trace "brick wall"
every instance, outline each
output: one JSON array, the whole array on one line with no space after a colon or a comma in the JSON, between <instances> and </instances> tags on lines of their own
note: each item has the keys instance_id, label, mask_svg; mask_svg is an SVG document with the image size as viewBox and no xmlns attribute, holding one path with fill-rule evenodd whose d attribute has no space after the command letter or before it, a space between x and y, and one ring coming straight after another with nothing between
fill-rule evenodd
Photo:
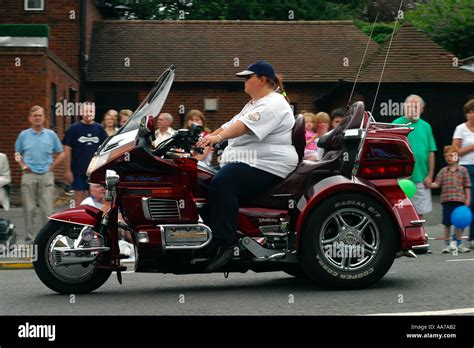
<instances>
[{"instance_id":1,"label":"brick wall","mask_svg":"<svg viewBox=\"0 0 474 348\"><path fill-rule=\"evenodd\" d=\"M49 48L77 73L79 73L80 27L80 0L45 0L44 11L24 11L24 0L2 0L0 8L0 23L35 24L46 24L50 26ZM73 15L76 19L70 19Z\"/></svg>"},{"instance_id":2,"label":"brick wall","mask_svg":"<svg viewBox=\"0 0 474 348\"><path fill-rule=\"evenodd\" d=\"M58 65L55 61L50 58L48 60L48 70L46 86L46 91L48 91L46 99L46 105L50 106L52 97L49 91L52 83L56 84L56 102L62 102L64 97L66 99L66 103L69 102L69 89L72 88L79 91L79 85L77 77L74 77L65 72L62 67ZM71 116L64 114L56 115L56 126L54 130L56 131L60 140L62 140L66 131L71 124ZM63 173L65 172L64 167L64 162L55 169L55 179L58 181L64 181ZM48 110L48 115L51 115L51 108L49 106ZM76 115L76 121L78 118Z\"/></svg>"},{"instance_id":3,"label":"brick wall","mask_svg":"<svg viewBox=\"0 0 474 348\"><path fill-rule=\"evenodd\" d=\"M86 17L86 54L89 55L90 49L91 36L92 32L93 22L102 20L103 18L96 6L93 4L93 0L87 0Z\"/></svg>"},{"instance_id":4,"label":"brick wall","mask_svg":"<svg viewBox=\"0 0 474 348\"><path fill-rule=\"evenodd\" d=\"M20 184L21 172L14 159L14 144L18 135L21 131L30 127L28 120L28 112L32 105L40 105L45 108L46 116L46 127L50 128L51 97L50 90L51 83L55 83L57 87L57 100L60 101L64 91L68 95L69 87L78 88L78 80L69 74L49 56L46 48L1 48L0 53L0 90L0 102L2 113L0 120L1 135L0 140L0 151L7 154L12 172L12 180L15 187ZM58 135L61 139L64 133L63 116L56 117ZM58 179L62 180L63 168L59 168L55 173ZM19 66L15 66L18 57L21 61ZM71 123L66 118L66 128Z\"/></svg>"},{"instance_id":5,"label":"brick wall","mask_svg":"<svg viewBox=\"0 0 474 348\"><path fill-rule=\"evenodd\" d=\"M44 92L47 59L44 52L4 52L0 52L0 76L2 76L0 84L0 104L2 107L2 116L0 119L0 126L2 135L0 138L0 152L6 153L9 160L13 182L18 185L21 175L20 169L13 159L14 153L14 143L20 131L29 127L27 117L29 108L34 104L44 105L46 100ZM18 62L17 58L21 58L21 65L16 67L14 62Z\"/></svg>"}]
</instances>

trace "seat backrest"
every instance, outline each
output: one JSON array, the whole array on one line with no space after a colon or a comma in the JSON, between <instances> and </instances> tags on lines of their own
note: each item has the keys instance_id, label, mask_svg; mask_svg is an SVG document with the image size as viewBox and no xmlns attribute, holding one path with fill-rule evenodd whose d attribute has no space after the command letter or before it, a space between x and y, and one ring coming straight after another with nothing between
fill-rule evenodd
<instances>
[{"instance_id":1,"label":"seat backrest","mask_svg":"<svg viewBox=\"0 0 474 348\"><path fill-rule=\"evenodd\" d=\"M295 148L298 155L299 162L303 161L304 154L304 150L306 145L305 134L305 120L303 115L298 115L295 121L295 123L292 132L292 143Z\"/></svg>"}]
</instances>

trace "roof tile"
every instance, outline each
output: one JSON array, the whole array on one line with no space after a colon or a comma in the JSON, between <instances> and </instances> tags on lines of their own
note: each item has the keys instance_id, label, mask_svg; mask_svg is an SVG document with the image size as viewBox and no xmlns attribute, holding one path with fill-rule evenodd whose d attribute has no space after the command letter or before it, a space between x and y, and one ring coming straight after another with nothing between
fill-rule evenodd
<instances>
[{"instance_id":1,"label":"roof tile","mask_svg":"<svg viewBox=\"0 0 474 348\"><path fill-rule=\"evenodd\" d=\"M413 27L414 26L406 22L395 34L390 49L383 73L382 82L409 82L416 83L420 82L427 83L465 83L474 82L474 74L458 67L453 64L455 56L439 46L424 34ZM379 48L367 61L363 68L357 82L378 82L383 68L389 45L390 39L389 37L384 45Z\"/></svg>"},{"instance_id":2,"label":"roof tile","mask_svg":"<svg viewBox=\"0 0 474 348\"><path fill-rule=\"evenodd\" d=\"M88 81L153 81L167 67L172 64L177 68L176 81L236 81L234 74L256 60L266 59L273 64L278 72L282 73L286 81L299 82L333 82L354 74L358 69L368 38L350 21L170 21L102 21L94 23L92 42L87 74ZM374 42L370 42L368 54L374 54L379 45ZM349 66L343 66L343 58L349 58ZM129 58L130 66L125 66L125 58ZM238 60L239 66L233 64Z\"/></svg>"}]
</instances>

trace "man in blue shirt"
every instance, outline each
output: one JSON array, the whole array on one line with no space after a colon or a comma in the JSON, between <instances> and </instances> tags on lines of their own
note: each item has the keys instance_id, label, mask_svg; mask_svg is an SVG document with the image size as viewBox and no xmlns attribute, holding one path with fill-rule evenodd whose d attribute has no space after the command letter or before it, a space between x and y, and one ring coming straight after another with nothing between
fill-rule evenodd
<instances>
[{"instance_id":1,"label":"man in blue shirt","mask_svg":"<svg viewBox=\"0 0 474 348\"><path fill-rule=\"evenodd\" d=\"M75 192L75 204L79 205L88 195L89 186L86 173L90 162L97 149L108 136L102 126L94 121L95 117L95 104L88 102L84 102L82 110L82 120L72 125L67 131L63 140L63 145L65 146L66 162L66 180L72 183L72 188Z\"/></svg>"},{"instance_id":2,"label":"man in blue shirt","mask_svg":"<svg viewBox=\"0 0 474 348\"><path fill-rule=\"evenodd\" d=\"M52 214L53 209L54 187L54 177L53 170L64 158L63 148L59 139L55 132L49 129L44 128L45 118L45 113L43 107L35 105L31 108L28 119L32 127L22 131L17 138L15 145L15 159L20 166L23 173L21 183L22 202L24 207L25 223L26 230L24 239L26 243L31 243L35 236L33 228L33 223L35 208L38 206L40 210L43 225L47 223L47 217ZM60 153L54 161L53 157L53 153Z\"/></svg>"}]
</instances>

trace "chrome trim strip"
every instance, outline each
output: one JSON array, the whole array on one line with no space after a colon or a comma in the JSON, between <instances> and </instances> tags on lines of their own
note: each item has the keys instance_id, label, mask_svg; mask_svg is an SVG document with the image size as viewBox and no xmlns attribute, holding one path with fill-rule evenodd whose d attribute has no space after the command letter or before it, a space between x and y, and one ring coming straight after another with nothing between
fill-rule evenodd
<instances>
[{"instance_id":1,"label":"chrome trim strip","mask_svg":"<svg viewBox=\"0 0 474 348\"><path fill-rule=\"evenodd\" d=\"M391 126L395 129L396 128L405 128L411 125L413 123L409 122L405 124L397 124L381 122L371 122L370 125L382 125Z\"/></svg>"},{"instance_id":2,"label":"chrome trim strip","mask_svg":"<svg viewBox=\"0 0 474 348\"><path fill-rule=\"evenodd\" d=\"M142 197L142 207L144 215L144 217L148 220L152 220L152 217L149 209L149 205L148 202L150 198L148 197Z\"/></svg>"},{"instance_id":3,"label":"chrome trim strip","mask_svg":"<svg viewBox=\"0 0 474 348\"><path fill-rule=\"evenodd\" d=\"M163 252L166 251L166 245L165 230L163 225L158 225L156 226L160 228L161 239L161 243Z\"/></svg>"},{"instance_id":4,"label":"chrome trim strip","mask_svg":"<svg viewBox=\"0 0 474 348\"><path fill-rule=\"evenodd\" d=\"M163 251L174 249L172 250L186 250L199 249L203 248L208 245L209 245L213 238L212 231L207 225L203 224L189 224L181 225L168 224L164 225L156 225L160 230L161 238L161 242ZM204 227L208 232L209 237L208 237L207 241L200 245L194 245L190 246L184 245L180 246L170 245L166 245L166 235L165 230L168 226L169 228L173 227L180 228L192 227L190 228L199 227Z\"/></svg>"},{"instance_id":5,"label":"chrome trim strip","mask_svg":"<svg viewBox=\"0 0 474 348\"><path fill-rule=\"evenodd\" d=\"M421 219L419 220L412 220L411 219L410 224L415 225L421 225L427 222L425 221L427 220Z\"/></svg>"},{"instance_id":6,"label":"chrome trim strip","mask_svg":"<svg viewBox=\"0 0 474 348\"><path fill-rule=\"evenodd\" d=\"M77 225L93 227L95 225L84 224L75 222L68 220L57 219L49 217L48 218L48 219L61 222L69 223Z\"/></svg>"},{"instance_id":7,"label":"chrome trim strip","mask_svg":"<svg viewBox=\"0 0 474 348\"><path fill-rule=\"evenodd\" d=\"M424 244L420 245L417 245L412 247L412 249L422 249L427 248L431 245L429 244Z\"/></svg>"}]
</instances>

